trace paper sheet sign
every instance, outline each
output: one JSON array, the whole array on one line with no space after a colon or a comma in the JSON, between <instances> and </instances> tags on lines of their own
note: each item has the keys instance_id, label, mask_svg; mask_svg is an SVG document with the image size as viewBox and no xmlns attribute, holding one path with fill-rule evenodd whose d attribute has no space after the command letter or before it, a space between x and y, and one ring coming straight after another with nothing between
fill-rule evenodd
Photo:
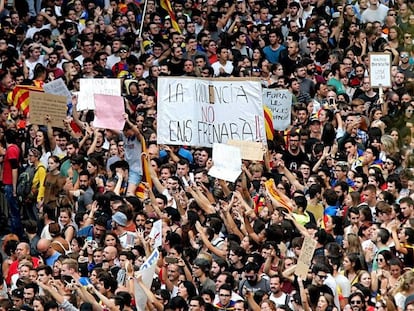
<instances>
[{"instance_id":1,"label":"paper sheet sign","mask_svg":"<svg viewBox=\"0 0 414 311\"><path fill-rule=\"evenodd\" d=\"M369 72L371 87L392 87L391 74L391 64L392 60L390 54L382 53L369 53Z\"/></svg>"},{"instance_id":2,"label":"paper sheet sign","mask_svg":"<svg viewBox=\"0 0 414 311\"><path fill-rule=\"evenodd\" d=\"M234 146L239 148L241 152L241 158L245 160L258 161L262 161L265 150L262 143L258 142L241 141L237 140L231 140L227 141L227 145L229 145Z\"/></svg>"},{"instance_id":3,"label":"paper sheet sign","mask_svg":"<svg viewBox=\"0 0 414 311\"><path fill-rule=\"evenodd\" d=\"M121 80L108 78L109 79L102 78L100 79L80 79L80 91L78 95L78 99L77 108L78 111L87 110L94 110L95 108L94 99L93 95L96 94L110 95L117 96L121 96Z\"/></svg>"},{"instance_id":4,"label":"paper sheet sign","mask_svg":"<svg viewBox=\"0 0 414 311\"><path fill-rule=\"evenodd\" d=\"M52 126L60 128L64 128L63 120L67 119L66 118L67 112L67 101L66 97L44 93L36 92L30 92L29 98L30 104L30 120L31 124L46 125L45 117L48 115Z\"/></svg>"},{"instance_id":5,"label":"paper sheet sign","mask_svg":"<svg viewBox=\"0 0 414 311\"><path fill-rule=\"evenodd\" d=\"M295 270L295 274L303 279L306 279L313 256L316 246L317 242L311 238L309 237L305 237L298 260L297 265Z\"/></svg>"},{"instance_id":6,"label":"paper sheet sign","mask_svg":"<svg viewBox=\"0 0 414 311\"><path fill-rule=\"evenodd\" d=\"M263 104L267 106L271 110L273 118L273 126L275 130L284 130L288 128L291 122L292 93L290 91L281 89L267 89L263 88Z\"/></svg>"},{"instance_id":7,"label":"paper sheet sign","mask_svg":"<svg viewBox=\"0 0 414 311\"><path fill-rule=\"evenodd\" d=\"M241 173L242 172L241 167L242 164L240 148L233 146L222 144L215 143L213 146L213 156L212 154L213 165L208 174L214 177L224 180L234 182Z\"/></svg>"},{"instance_id":8,"label":"paper sheet sign","mask_svg":"<svg viewBox=\"0 0 414 311\"><path fill-rule=\"evenodd\" d=\"M44 88L45 93L47 93L55 95L65 96L67 99L67 103L70 103L72 100L72 96L66 85L63 80L64 79L59 78L48 83L44 84L43 88Z\"/></svg>"},{"instance_id":9,"label":"paper sheet sign","mask_svg":"<svg viewBox=\"0 0 414 311\"><path fill-rule=\"evenodd\" d=\"M140 272L142 275L142 280L146 287L151 288L151 286L154 276L156 264L159 257L159 252L156 248L152 253L147 259L140 267ZM136 304L138 311L144 311L147 300L147 296L140 286L136 280L134 280L134 296Z\"/></svg>"},{"instance_id":10,"label":"paper sheet sign","mask_svg":"<svg viewBox=\"0 0 414 311\"><path fill-rule=\"evenodd\" d=\"M153 226L150 233L149 232L149 237L154 240L154 243L153 248L156 249L160 246L162 246L162 220L157 220L157 221L153 223Z\"/></svg>"},{"instance_id":11,"label":"paper sheet sign","mask_svg":"<svg viewBox=\"0 0 414 311\"><path fill-rule=\"evenodd\" d=\"M124 111L125 113L124 105L124 101L122 96L115 96L98 94L94 94L95 113L95 117L93 123L94 127L99 128L103 128L112 129L120 131L123 130L125 123L123 116Z\"/></svg>"}]
</instances>

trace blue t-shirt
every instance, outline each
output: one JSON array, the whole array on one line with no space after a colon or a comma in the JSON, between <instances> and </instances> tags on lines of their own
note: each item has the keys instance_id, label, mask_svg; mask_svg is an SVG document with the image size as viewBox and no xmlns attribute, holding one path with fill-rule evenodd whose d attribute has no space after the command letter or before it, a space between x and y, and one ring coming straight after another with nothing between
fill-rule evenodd
<instances>
[{"instance_id":1,"label":"blue t-shirt","mask_svg":"<svg viewBox=\"0 0 414 311\"><path fill-rule=\"evenodd\" d=\"M263 50L264 53L267 60L273 64L278 63L279 63L280 55L281 52L286 49L285 46L281 45L280 46L277 50L273 50L270 46L266 46Z\"/></svg>"}]
</instances>

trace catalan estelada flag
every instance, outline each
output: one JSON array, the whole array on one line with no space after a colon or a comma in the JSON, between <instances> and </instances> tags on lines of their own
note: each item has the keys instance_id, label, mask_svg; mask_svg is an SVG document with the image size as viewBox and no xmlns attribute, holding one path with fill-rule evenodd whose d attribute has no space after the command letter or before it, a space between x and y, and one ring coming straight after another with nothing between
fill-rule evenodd
<instances>
[{"instance_id":1,"label":"catalan estelada flag","mask_svg":"<svg viewBox=\"0 0 414 311\"><path fill-rule=\"evenodd\" d=\"M266 106L264 106L264 116L265 126L266 136L268 140L273 140L274 136L274 132L273 119L272 113L270 109Z\"/></svg>"},{"instance_id":2,"label":"catalan estelada flag","mask_svg":"<svg viewBox=\"0 0 414 311\"><path fill-rule=\"evenodd\" d=\"M177 32L181 33L180 29L176 20L176 17L171 5L171 0L160 0L160 4L163 9L167 12L170 17L172 26Z\"/></svg>"},{"instance_id":3,"label":"catalan estelada flag","mask_svg":"<svg viewBox=\"0 0 414 311\"><path fill-rule=\"evenodd\" d=\"M29 112L29 95L30 91L32 91L43 92L43 88L39 86L19 85L17 85L8 95L7 100L8 104L16 106L20 111L22 111L25 116L27 116Z\"/></svg>"}]
</instances>

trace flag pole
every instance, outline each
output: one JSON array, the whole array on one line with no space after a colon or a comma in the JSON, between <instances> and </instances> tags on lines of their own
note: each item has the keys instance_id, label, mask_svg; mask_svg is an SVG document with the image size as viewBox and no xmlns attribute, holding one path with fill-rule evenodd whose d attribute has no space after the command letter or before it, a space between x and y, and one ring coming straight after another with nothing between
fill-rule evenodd
<instances>
[{"instance_id":1,"label":"flag pole","mask_svg":"<svg viewBox=\"0 0 414 311\"><path fill-rule=\"evenodd\" d=\"M144 1L144 6L142 14L142 18L140 27L138 36L142 38L142 34L145 18L147 7L147 0Z\"/></svg>"}]
</instances>

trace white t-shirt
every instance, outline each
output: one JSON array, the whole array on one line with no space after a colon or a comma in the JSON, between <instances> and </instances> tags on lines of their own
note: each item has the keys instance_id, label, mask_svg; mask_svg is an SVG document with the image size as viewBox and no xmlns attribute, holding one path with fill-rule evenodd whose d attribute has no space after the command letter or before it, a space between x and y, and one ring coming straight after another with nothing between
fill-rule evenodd
<instances>
[{"instance_id":1,"label":"white t-shirt","mask_svg":"<svg viewBox=\"0 0 414 311\"><path fill-rule=\"evenodd\" d=\"M216 77L220 75L220 68L223 68L225 72L226 73L230 75L231 74L233 70L233 66L232 62L228 61L226 63L224 66L218 61L214 63L213 63L211 67L213 68L214 72L214 76L216 76Z\"/></svg>"},{"instance_id":2,"label":"white t-shirt","mask_svg":"<svg viewBox=\"0 0 414 311\"><path fill-rule=\"evenodd\" d=\"M34 75L34 69L36 65L40 63L41 64L46 66L46 62L45 57L44 55L40 55L38 60L33 62L30 62L29 59L27 59L25 60L25 64L29 71L29 75L28 77L29 79L33 79Z\"/></svg>"},{"instance_id":3,"label":"white t-shirt","mask_svg":"<svg viewBox=\"0 0 414 311\"><path fill-rule=\"evenodd\" d=\"M40 31L44 29L48 29L51 30L51 25L49 24L45 25L44 25L41 27L40 28L34 27L29 28L26 33L26 38L34 39L33 38L33 37L35 33Z\"/></svg>"},{"instance_id":4,"label":"white t-shirt","mask_svg":"<svg viewBox=\"0 0 414 311\"><path fill-rule=\"evenodd\" d=\"M369 7L362 13L361 18L363 23L379 21L383 26L388 11L390 9L384 5L380 3L379 3L377 8L373 9Z\"/></svg>"},{"instance_id":5,"label":"white t-shirt","mask_svg":"<svg viewBox=\"0 0 414 311\"><path fill-rule=\"evenodd\" d=\"M287 304L291 310L294 310L293 306L290 300L290 298L287 294L283 292L281 296L279 297L275 297L272 293L269 297L269 299L275 303L277 307L278 306L285 305Z\"/></svg>"}]
</instances>

